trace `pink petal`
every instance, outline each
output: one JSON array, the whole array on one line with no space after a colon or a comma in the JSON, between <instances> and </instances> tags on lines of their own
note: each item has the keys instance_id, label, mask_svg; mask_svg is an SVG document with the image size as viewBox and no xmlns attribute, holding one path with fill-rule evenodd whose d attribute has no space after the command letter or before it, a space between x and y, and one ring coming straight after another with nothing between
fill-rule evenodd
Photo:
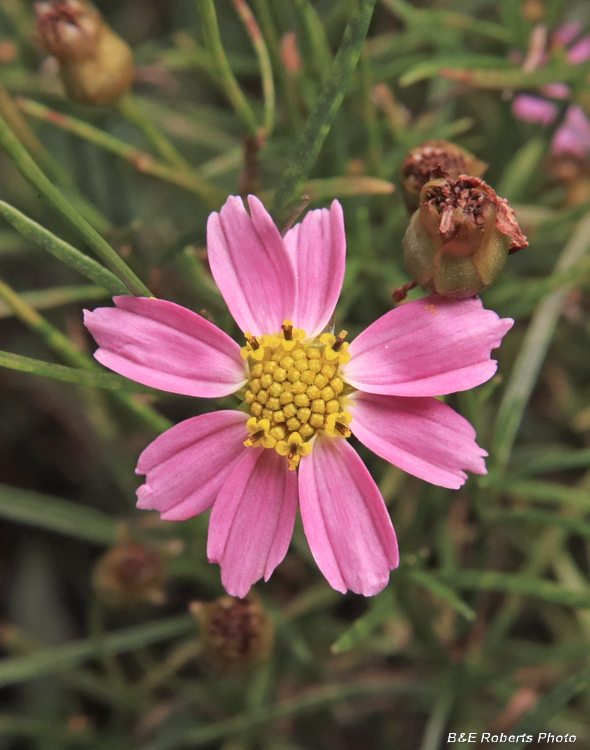
<instances>
[{"instance_id":1,"label":"pink petal","mask_svg":"<svg viewBox=\"0 0 590 750\"><path fill-rule=\"evenodd\" d=\"M568 107L564 122L557 130L552 141L551 148L552 154L555 156L571 154L580 158L584 159L590 150L590 122L581 107L576 105Z\"/></svg>"},{"instance_id":2,"label":"pink petal","mask_svg":"<svg viewBox=\"0 0 590 750\"><path fill-rule=\"evenodd\" d=\"M294 264L297 281L295 308L292 319L296 327L304 329L310 339L325 329L334 311L341 290L345 267L346 241L342 208L338 200L333 200L330 210L322 209L309 212L301 223L296 225L286 233L284 240Z\"/></svg>"},{"instance_id":3,"label":"pink petal","mask_svg":"<svg viewBox=\"0 0 590 750\"><path fill-rule=\"evenodd\" d=\"M544 125L549 125L556 119L558 112L556 105L543 99L537 97L524 94L520 94L514 97L512 104L512 109L514 116L521 120Z\"/></svg>"},{"instance_id":4,"label":"pink petal","mask_svg":"<svg viewBox=\"0 0 590 750\"><path fill-rule=\"evenodd\" d=\"M259 335L279 332L284 320L292 317L295 294L295 274L291 260L278 230L262 204L255 196L248 196L252 217L247 212L240 197L230 196L219 213L211 213L207 226L208 256L212 274L235 320L242 331Z\"/></svg>"},{"instance_id":5,"label":"pink petal","mask_svg":"<svg viewBox=\"0 0 590 750\"><path fill-rule=\"evenodd\" d=\"M567 62L572 65L578 65L590 59L590 36L586 36L574 44L567 52Z\"/></svg>"},{"instance_id":6,"label":"pink petal","mask_svg":"<svg viewBox=\"0 0 590 750\"><path fill-rule=\"evenodd\" d=\"M239 345L217 327L192 311L169 301L147 298L123 296L113 298L117 308L101 308L85 312L85 323L100 347L94 355L99 362L120 374L140 383L174 393L207 398L223 397L237 391L246 381L245 362L241 359Z\"/></svg>"},{"instance_id":7,"label":"pink petal","mask_svg":"<svg viewBox=\"0 0 590 750\"><path fill-rule=\"evenodd\" d=\"M390 570L399 565L398 547L392 523L378 488L356 451L344 439L317 437L310 455L301 460L299 472L300 507L304 529L316 563L332 587L343 593L349 589L369 597L378 593L388 584Z\"/></svg>"},{"instance_id":8,"label":"pink petal","mask_svg":"<svg viewBox=\"0 0 590 750\"><path fill-rule=\"evenodd\" d=\"M563 83L552 83L546 85L541 88L541 91L545 96L556 99L567 99L571 92L570 87Z\"/></svg>"},{"instance_id":9,"label":"pink petal","mask_svg":"<svg viewBox=\"0 0 590 750\"><path fill-rule=\"evenodd\" d=\"M448 406L431 397L423 398L409 398L369 394L357 392L350 397L356 405L348 407L353 417L351 428L355 436L376 454L407 472L434 484L457 490L468 479L465 470L478 474L487 474L484 457L488 454L475 443L476 433L470 423Z\"/></svg>"},{"instance_id":10,"label":"pink petal","mask_svg":"<svg viewBox=\"0 0 590 750\"><path fill-rule=\"evenodd\" d=\"M571 43L578 36L582 29L582 24L577 21L571 21L563 24L556 30L552 37L554 43L561 46L565 46Z\"/></svg>"},{"instance_id":11,"label":"pink petal","mask_svg":"<svg viewBox=\"0 0 590 750\"><path fill-rule=\"evenodd\" d=\"M342 377L355 388L371 393L412 397L442 395L468 389L485 382L496 372L497 364L490 356L491 349L498 347L502 338L513 325L512 319L500 319L495 312L484 309L481 300L477 298L459 301L433 296L405 304L385 314L371 325L352 342L349 348L352 360L342 368Z\"/></svg>"},{"instance_id":12,"label":"pink petal","mask_svg":"<svg viewBox=\"0 0 590 750\"><path fill-rule=\"evenodd\" d=\"M221 564L222 584L229 594L243 598L248 592L252 584L263 576L267 580L286 554L292 536L297 506L297 472L287 470L287 461L273 450L261 448L247 448L246 453L225 482L215 502L210 521L207 552L209 560Z\"/></svg>"},{"instance_id":13,"label":"pink petal","mask_svg":"<svg viewBox=\"0 0 590 750\"><path fill-rule=\"evenodd\" d=\"M211 507L221 488L247 449L243 444L248 434L246 427L247 415L239 411L229 410L209 413L186 420L168 430L151 443L141 454L137 466L136 473L146 475L146 482L137 491L139 508L146 510L158 510L163 520L185 520L201 513Z\"/></svg>"}]
</instances>

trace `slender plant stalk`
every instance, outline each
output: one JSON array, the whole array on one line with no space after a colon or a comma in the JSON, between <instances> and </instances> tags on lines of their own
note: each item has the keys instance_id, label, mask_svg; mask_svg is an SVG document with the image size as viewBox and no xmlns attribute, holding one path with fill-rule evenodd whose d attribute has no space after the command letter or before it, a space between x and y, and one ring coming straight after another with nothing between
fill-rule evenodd
<instances>
[{"instance_id":1,"label":"slender plant stalk","mask_svg":"<svg viewBox=\"0 0 590 750\"><path fill-rule=\"evenodd\" d=\"M292 198L299 185L306 179L314 164L333 122L352 79L352 75L359 59L374 8L375 0L356 0L354 9L346 27L342 42L320 95L296 143L293 158L284 173L277 189L271 209L276 216Z\"/></svg>"},{"instance_id":2,"label":"slender plant stalk","mask_svg":"<svg viewBox=\"0 0 590 750\"><path fill-rule=\"evenodd\" d=\"M280 85L291 122L295 129L302 127L302 119L297 104L291 95L291 89L288 82L285 66L282 59L281 52L281 42L273 19L268 0L253 0L255 11L271 57L276 77Z\"/></svg>"},{"instance_id":3,"label":"slender plant stalk","mask_svg":"<svg viewBox=\"0 0 590 750\"><path fill-rule=\"evenodd\" d=\"M0 201L0 215L16 229L22 236L46 250L58 259L114 295L127 294L127 288L116 275L91 258L59 238L43 227L13 207L3 201Z\"/></svg>"},{"instance_id":4,"label":"slender plant stalk","mask_svg":"<svg viewBox=\"0 0 590 750\"><path fill-rule=\"evenodd\" d=\"M192 167L178 151L165 134L160 131L153 123L143 110L133 95L127 94L119 99L118 106L119 112L127 119L138 127L144 134L148 141L167 162L173 167L189 173L193 171Z\"/></svg>"},{"instance_id":5,"label":"slender plant stalk","mask_svg":"<svg viewBox=\"0 0 590 750\"><path fill-rule=\"evenodd\" d=\"M29 182L38 190L45 199L77 232L106 264L122 281L132 294L143 296L152 296L149 290L108 243L103 238L81 215L50 181L37 165L6 123L4 119L0 116L0 143L23 176Z\"/></svg>"},{"instance_id":6,"label":"slender plant stalk","mask_svg":"<svg viewBox=\"0 0 590 750\"><path fill-rule=\"evenodd\" d=\"M294 0L294 4L305 26L309 40L313 59L315 63L321 81L324 82L329 74L332 61L332 56L325 32L324 26L317 11L309 0Z\"/></svg>"},{"instance_id":7,"label":"slender plant stalk","mask_svg":"<svg viewBox=\"0 0 590 750\"><path fill-rule=\"evenodd\" d=\"M4 282L0 279L0 296L13 310L15 314L21 321L42 338L51 349L67 363L77 368L100 371L99 365L93 359L78 349L69 338L51 324ZM136 400L129 394L115 391L109 395L146 427L152 431L159 433L169 428L171 424L166 418L161 416L149 406Z\"/></svg>"},{"instance_id":8,"label":"slender plant stalk","mask_svg":"<svg viewBox=\"0 0 590 750\"><path fill-rule=\"evenodd\" d=\"M232 0L246 30L256 53L260 67L264 102L264 117L263 126L265 139L270 136L274 127L276 110L275 91L271 62L268 49L257 22L245 0Z\"/></svg>"},{"instance_id":9,"label":"slender plant stalk","mask_svg":"<svg viewBox=\"0 0 590 750\"><path fill-rule=\"evenodd\" d=\"M210 208L217 209L222 205L226 197L226 193L210 184L193 169L188 171L183 168L177 168L156 160L150 155L84 121L63 114L32 100L21 98L18 102L19 107L30 116L48 122L120 157L132 164L139 172L159 178L199 195Z\"/></svg>"},{"instance_id":10,"label":"slender plant stalk","mask_svg":"<svg viewBox=\"0 0 590 750\"><path fill-rule=\"evenodd\" d=\"M249 103L241 89L234 75L222 45L215 8L213 0L197 0L206 46L215 63L218 81L223 88L227 97L249 131L251 135L257 138L259 126L255 115Z\"/></svg>"},{"instance_id":11,"label":"slender plant stalk","mask_svg":"<svg viewBox=\"0 0 590 750\"><path fill-rule=\"evenodd\" d=\"M27 292L21 294L21 298L36 310L53 308L76 302L87 300L98 300L109 298L110 294L101 287L92 285L82 285L78 286L63 286L40 290L34 290ZM0 318L9 317L13 314L9 307L0 301Z\"/></svg>"}]
</instances>

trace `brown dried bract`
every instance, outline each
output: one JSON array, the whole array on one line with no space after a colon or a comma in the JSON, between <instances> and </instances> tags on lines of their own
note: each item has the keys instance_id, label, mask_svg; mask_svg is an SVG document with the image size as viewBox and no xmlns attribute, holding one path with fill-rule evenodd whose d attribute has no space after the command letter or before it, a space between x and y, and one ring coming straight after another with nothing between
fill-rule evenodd
<instances>
[{"instance_id":1,"label":"brown dried bract","mask_svg":"<svg viewBox=\"0 0 590 750\"><path fill-rule=\"evenodd\" d=\"M455 148L449 149L452 145L445 141L427 141L419 147L410 151L403 162L402 169L402 174L405 178L414 177L416 183L420 188L432 179L432 173L438 168L450 175L467 173L467 159L465 153Z\"/></svg>"}]
</instances>

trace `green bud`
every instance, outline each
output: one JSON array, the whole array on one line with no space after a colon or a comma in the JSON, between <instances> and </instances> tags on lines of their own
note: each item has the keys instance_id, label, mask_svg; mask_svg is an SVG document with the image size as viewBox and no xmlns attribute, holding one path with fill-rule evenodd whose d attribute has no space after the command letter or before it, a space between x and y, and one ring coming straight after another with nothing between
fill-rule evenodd
<instances>
[{"instance_id":1,"label":"green bud","mask_svg":"<svg viewBox=\"0 0 590 750\"><path fill-rule=\"evenodd\" d=\"M434 293L459 299L468 298L484 290L496 279L503 267L509 254L527 246L528 242L518 226L514 212L507 200L498 197L494 190L478 177L460 175L456 180L447 176L434 179L424 185L420 194L419 208L413 215L403 241L405 265L415 283Z\"/></svg>"},{"instance_id":2,"label":"green bud","mask_svg":"<svg viewBox=\"0 0 590 750\"><path fill-rule=\"evenodd\" d=\"M116 101L130 89L134 74L134 64L132 51L127 43L111 30L94 7L85 0L51 0L34 4L37 17L37 36L42 46L58 59L61 77L68 95L74 101L86 104L104 105Z\"/></svg>"},{"instance_id":3,"label":"green bud","mask_svg":"<svg viewBox=\"0 0 590 750\"><path fill-rule=\"evenodd\" d=\"M190 608L198 623L202 646L202 656L208 667L217 674L223 675L243 673L248 671L258 663L269 658L274 644L274 627L272 622L267 616L262 605L256 596L251 592L245 598L240 599L229 596L223 596L212 602L194 602Z\"/></svg>"},{"instance_id":4,"label":"green bud","mask_svg":"<svg viewBox=\"0 0 590 750\"><path fill-rule=\"evenodd\" d=\"M456 179L462 174L479 177L483 175L488 165L484 162L479 160L468 151L448 141L442 140L429 140L409 151L402 166L402 185L407 208L412 213L419 207L420 193L424 185L432 179L432 173L438 176L444 172L450 177Z\"/></svg>"}]
</instances>

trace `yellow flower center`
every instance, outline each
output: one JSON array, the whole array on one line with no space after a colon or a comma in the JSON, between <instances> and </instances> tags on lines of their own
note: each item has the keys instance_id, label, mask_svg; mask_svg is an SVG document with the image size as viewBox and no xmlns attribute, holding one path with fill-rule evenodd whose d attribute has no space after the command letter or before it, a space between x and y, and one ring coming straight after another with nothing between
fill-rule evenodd
<instances>
[{"instance_id":1,"label":"yellow flower center","mask_svg":"<svg viewBox=\"0 0 590 750\"><path fill-rule=\"evenodd\" d=\"M241 349L241 356L249 361L250 375L244 396L251 417L246 424L251 436L244 442L247 447L263 447L273 449L287 458L290 470L296 469L301 457L311 453L314 436L321 431L331 437L349 437L351 433L348 426L353 416L346 410L346 386L339 374L339 367L350 359L344 339L347 332L342 332L338 337L325 333L317 340L307 340L304 330L294 328L292 323L286 320L279 334L254 337L246 333L247 345Z\"/></svg>"}]
</instances>

